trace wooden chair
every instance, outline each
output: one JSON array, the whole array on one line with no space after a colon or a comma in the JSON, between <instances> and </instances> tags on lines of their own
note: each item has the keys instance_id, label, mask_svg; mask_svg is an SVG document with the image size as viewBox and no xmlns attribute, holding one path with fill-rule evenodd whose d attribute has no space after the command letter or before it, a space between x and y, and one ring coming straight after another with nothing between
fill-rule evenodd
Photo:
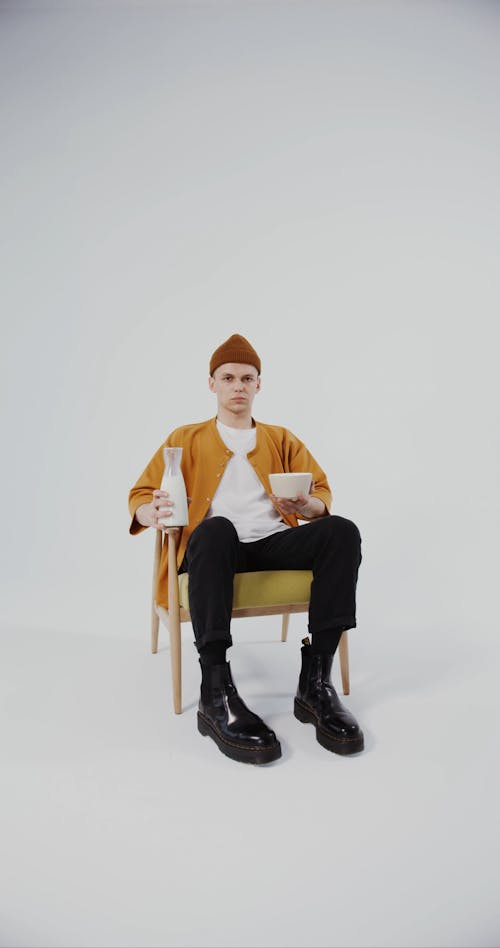
<instances>
[{"instance_id":1,"label":"wooden chair","mask_svg":"<svg viewBox=\"0 0 500 948\"><path fill-rule=\"evenodd\" d=\"M169 631L174 712L178 714L182 713L181 676L181 622L190 621L188 593L188 573L178 574L176 556L177 544L180 534L178 527L165 530L166 537L161 531L156 531L154 558L152 604L152 653L158 652L159 623L160 619ZM308 570L276 570L235 574L232 618L256 616L282 615L282 629L281 640L286 642L290 614L307 612L309 608L310 590L312 572ZM156 604L156 589L163 544L168 542L168 610ZM343 693L349 695L349 675L347 631L343 631L339 646L339 653Z\"/></svg>"}]
</instances>

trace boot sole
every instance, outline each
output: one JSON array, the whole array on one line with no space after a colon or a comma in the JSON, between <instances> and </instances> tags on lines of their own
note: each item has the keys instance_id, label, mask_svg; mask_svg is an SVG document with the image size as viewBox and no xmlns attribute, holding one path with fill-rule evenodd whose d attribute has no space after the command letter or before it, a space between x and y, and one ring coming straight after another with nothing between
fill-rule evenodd
<instances>
[{"instance_id":1,"label":"boot sole","mask_svg":"<svg viewBox=\"0 0 500 948\"><path fill-rule=\"evenodd\" d=\"M212 722L198 711L198 730L204 736L208 736L212 738L219 748L221 752L230 758L239 762L254 764L264 764L272 762L281 757L281 746L278 740L274 745L266 747L259 747L253 748L229 742L219 734Z\"/></svg>"},{"instance_id":2,"label":"boot sole","mask_svg":"<svg viewBox=\"0 0 500 948\"><path fill-rule=\"evenodd\" d=\"M294 705L294 716L303 723L310 723L316 726L316 739L325 749L341 755L348 755L360 752L364 749L364 738L362 734L353 738L338 739L332 736L326 729L322 727L317 715L309 708L295 698Z\"/></svg>"}]
</instances>

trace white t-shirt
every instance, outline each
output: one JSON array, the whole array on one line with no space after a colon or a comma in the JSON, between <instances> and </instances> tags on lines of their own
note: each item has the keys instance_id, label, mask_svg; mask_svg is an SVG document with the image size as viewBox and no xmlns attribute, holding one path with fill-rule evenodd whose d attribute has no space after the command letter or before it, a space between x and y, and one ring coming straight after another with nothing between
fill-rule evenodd
<instances>
[{"instance_id":1,"label":"white t-shirt","mask_svg":"<svg viewBox=\"0 0 500 948\"><path fill-rule=\"evenodd\" d=\"M222 440L233 453L227 464L206 517L223 516L231 520L237 531L240 541L247 542L257 540L276 532L291 528L283 520L265 491L246 454L256 447L256 428L246 429L239 429L227 426L217 420L217 427Z\"/></svg>"}]
</instances>

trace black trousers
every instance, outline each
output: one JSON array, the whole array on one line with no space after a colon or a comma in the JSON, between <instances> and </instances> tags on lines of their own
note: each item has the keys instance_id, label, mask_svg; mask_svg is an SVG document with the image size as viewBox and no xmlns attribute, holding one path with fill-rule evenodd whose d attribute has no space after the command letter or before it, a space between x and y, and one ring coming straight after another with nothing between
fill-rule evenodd
<instances>
[{"instance_id":1,"label":"black trousers","mask_svg":"<svg viewBox=\"0 0 500 948\"><path fill-rule=\"evenodd\" d=\"M223 642L229 647L232 643L230 628L233 598L234 573L276 569L297 570L313 570L310 599L308 629L316 644L321 636L322 649L335 651L339 638L339 628L349 629L356 626L355 598L358 570L362 559L360 534L356 525L348 519L335 515L328 515L258 540L242 544L231 521L219 516L203 520L191 534L179 572L189 572L189 606L197 649L215 641Z\"/></svg>"}]
</instances>

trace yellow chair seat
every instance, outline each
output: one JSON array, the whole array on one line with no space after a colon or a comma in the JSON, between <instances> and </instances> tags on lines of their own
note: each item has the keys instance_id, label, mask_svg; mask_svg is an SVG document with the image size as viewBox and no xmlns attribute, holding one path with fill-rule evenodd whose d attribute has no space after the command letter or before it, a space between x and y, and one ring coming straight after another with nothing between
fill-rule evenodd
<instances>
[{"instance_id":1,"label":"yellow chair seat","mask_svg":"<svg viewBox=\"0 0 500 948\"><path fill-rule=\"evenodd\" d=\"M234 578L233 609L246 608L257 608L278 605L288 605L292 603L308 603L310 598L310 588L313 576L312 571L308 570L271 570L262 571L237 573ZM179 605L185 609L189 610L188 588L189 578L187 573L181 573L179 577Z\"/></svg>"}]
</instances>

